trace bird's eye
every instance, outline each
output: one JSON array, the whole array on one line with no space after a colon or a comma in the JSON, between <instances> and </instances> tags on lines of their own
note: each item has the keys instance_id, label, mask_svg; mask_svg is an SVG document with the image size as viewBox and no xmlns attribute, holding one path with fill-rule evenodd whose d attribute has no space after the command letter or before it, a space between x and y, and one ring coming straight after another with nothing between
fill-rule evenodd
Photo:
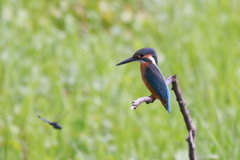
<instances>
[{"instance_id":1,"label":"bird's eye","mask_svg":"<svg viewBox=\"0 0 240 160\"><path fill-rule=\"evenodd\" d=\"M136 55L135 58L140 58L144 56L144 54L139 54L141 55Z\"/></svg>"}]
</instances>

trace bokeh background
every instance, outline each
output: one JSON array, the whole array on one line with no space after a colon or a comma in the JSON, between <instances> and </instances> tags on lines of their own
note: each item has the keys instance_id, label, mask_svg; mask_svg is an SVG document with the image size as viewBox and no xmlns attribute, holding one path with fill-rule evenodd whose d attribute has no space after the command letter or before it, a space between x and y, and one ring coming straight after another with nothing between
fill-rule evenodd
<instances>
[{"instance_id":1,"label":"bokeh background","mask_svg":"<svg viewBox=\"0 0 240 160\"><path fill-rule=\"evenodd\" d=\"M150 95L140 78L139 63L133 63L116 67L117 63L131 56L137 50L144 47L151 47L156 49L159 60L159 67L166 78L176 73L194 124L198 130L196 139L197 155L199 160L226 159L237 160L240 156L240 115L239 107L240 101L240 0L168 0L152 0L148 1L136 0L113 1L109 0L38 0L34 1L20 0L2 0L0 6L0 147L0 159L15 160L51 160L55 159L64 160L156 160L160 159L171 160L179 160L188 159L188 147L185 139L188 134L173 92L171 92L171 114L167 113L158 100L149 105L143 104L135 111L130 109L132 101L140 97ZM57 120L66 113L70 113L59 122L64 127L61 131L55 130L36 116L39 115L51 121Z\"/></svg>"}]
</instances>

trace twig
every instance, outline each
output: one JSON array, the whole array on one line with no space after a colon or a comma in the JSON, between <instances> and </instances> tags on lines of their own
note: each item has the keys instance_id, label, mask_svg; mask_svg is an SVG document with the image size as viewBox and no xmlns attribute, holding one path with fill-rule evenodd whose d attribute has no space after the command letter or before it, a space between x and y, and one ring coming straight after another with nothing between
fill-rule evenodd
<instances>
[{"instance_id":1,"label":"twig","mask_svg":"<svg viewBox=\"0 0 240 160\"><path fill-rule=\"evenodd\" d=\"M146 96L148 97L143 97L139 98L136 100L132 102L132 106L131 109L136 110L139 105L144 102L148 103L146 104L153 103L155 100L156 99L152 96Z\"/></svg>"},{"instance_id":2,"label":"twig","mask_svg":"<svg viewBox=\"0 0 240 160\"><path fill-rule=\"evenodd\" d=\"M192 123L192 120L190 116L189 112L186 107L186 103L184 99L180 87L179 89L178 81L176 75L172 75L174 76L170 76L166 81L167 85L171 84L172 82L172 89L174 92L176 96L176 99L178 103L185 122L188 133L189 134L186 140L188 142L189 150L189 159L192 160L197 160L196 153L195 139L196 133L197 132L195 127ZM131 109L132 109L136 110L139 105L144 102L149 103L153 103L155 100L156 99L152 96L148 96L150 97L143 97L139 98L133 102L132 101L132 105Z\"/></svg>"}]
</instances>

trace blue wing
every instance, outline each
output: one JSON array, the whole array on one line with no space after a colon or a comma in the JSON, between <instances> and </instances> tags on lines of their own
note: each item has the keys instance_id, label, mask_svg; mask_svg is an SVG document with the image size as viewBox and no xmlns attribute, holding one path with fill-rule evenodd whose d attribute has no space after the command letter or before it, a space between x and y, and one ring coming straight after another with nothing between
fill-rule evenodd
<instances>
[{"instance_id":1,"label":"blue wing","mask_svg":"<svg viewBox=\"0 0 240 160\"><path fill-rule=\"evenodd\" d=\"M166 101L166 108L170 113L170 95L169 90L164 77L163 76L161 72L157 66L153 64L149 64L146 69L146 78L148 82L154 90L161 98L162 99Z\"/></svg>"}]
</instances>

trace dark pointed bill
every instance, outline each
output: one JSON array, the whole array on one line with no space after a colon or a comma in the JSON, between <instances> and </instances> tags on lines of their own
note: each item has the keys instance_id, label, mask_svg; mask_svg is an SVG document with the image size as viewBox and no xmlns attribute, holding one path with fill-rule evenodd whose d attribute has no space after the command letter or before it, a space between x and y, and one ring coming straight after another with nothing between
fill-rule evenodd
<instances>
[{"instance_id":1,"label":"dark pointed bill","mask_svg":"<svg viewBox=\"0 0 240 160\"><path fill-rule=\"evenodd\" d=\"M136 59L132 57L130 58L129 58L117 64L116 66L128 63L134 61L136 61Z\"/></svg>"}]
</instances>

